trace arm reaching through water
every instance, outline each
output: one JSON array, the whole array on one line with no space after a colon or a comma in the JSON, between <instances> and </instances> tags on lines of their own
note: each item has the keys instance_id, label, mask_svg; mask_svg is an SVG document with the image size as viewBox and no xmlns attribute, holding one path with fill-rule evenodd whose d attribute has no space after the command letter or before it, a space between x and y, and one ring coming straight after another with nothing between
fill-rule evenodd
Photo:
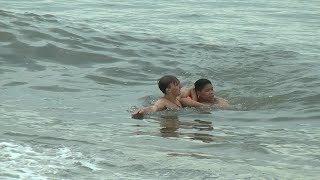
<instances>
[{"instance_id":1,"label":"arm reaching through water","mask_svg":"<svg viewBox=\"0 0 320 180\"><path fill-rule=\"evenodd\" d=\"M166 108L166 104L163 101L159 100L153 105L148 107L142 108L136 110L131 114L132 118L137 119L143 119L145 113L150 113L160 111Z\"/></svg>"},{"instance_id":2,"label":"arm reaching through water","mask_svg":"<svg viewBox=\"0 0 320 180\"><path fill-rule=\"evenodd\" d=\"M131 114L132 118L137 119L143 119L145 113L152 112L156 112L157 110L158 109L154 106L148 106L150 107L141 108L136 110Z\"/></svg>"}]
</instances>

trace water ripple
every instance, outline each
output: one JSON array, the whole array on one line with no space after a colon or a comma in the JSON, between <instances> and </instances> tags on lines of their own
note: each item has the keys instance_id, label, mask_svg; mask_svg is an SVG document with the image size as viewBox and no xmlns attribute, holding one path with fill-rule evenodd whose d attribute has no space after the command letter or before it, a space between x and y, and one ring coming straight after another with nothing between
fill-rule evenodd
<instances>
[{"instance_id":1,"label":"water ripple","mask_svg":"<svg viewBox=\"0 0 320 180\"><path fill-rule=\"evenodd\" d=\"M54 85L50 86L31 86L28 88L39 90L41 90L55 92L79 92L82 90L78 89L68 88L62 87L58 85Z\"/></svg>"}]
</instances>

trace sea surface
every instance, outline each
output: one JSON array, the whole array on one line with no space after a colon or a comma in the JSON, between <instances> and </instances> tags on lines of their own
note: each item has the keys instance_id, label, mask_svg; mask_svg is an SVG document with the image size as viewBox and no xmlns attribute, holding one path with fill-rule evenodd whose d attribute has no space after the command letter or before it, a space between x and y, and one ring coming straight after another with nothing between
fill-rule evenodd
<instances>
[{"instance_id":1,"label":"sea surface","mask_svg":"<svg viewBox=\"0 0 320 180\"><path fill-rule=\"evenodd\" d=\"M73 1L59 0L0 0L0 179L44 180L49 179L193 179L267 179L291 179L320 179L320 0L249 0L245 1L235 0L123 0L77 0ZM218 96L227 100L233 107L228 110L203 110L187 108L176 111L165 111L147 115L143 120L131 119L131 112L137 108L150 105L162 95L157 86L157 80L164 75L173 75L179 78L184 87L190 87L198 78L206 78L212 81Z\"/></svg>"}]
</instances>

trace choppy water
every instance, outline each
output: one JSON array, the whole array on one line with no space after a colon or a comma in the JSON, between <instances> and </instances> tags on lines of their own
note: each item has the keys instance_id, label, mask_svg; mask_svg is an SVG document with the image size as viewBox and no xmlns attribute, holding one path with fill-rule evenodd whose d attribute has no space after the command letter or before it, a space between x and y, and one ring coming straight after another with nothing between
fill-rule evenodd
<instances>
[{"instance_id":1,"label":"choppy water","mask_svg":"<svg viewBox=\"0 0 320 180\"><path fill-rule=\"evenodd\" d=\"M165 1L64 1L60 0L8 1L0 0L0 179L318 179L320 168L320 121L320 34L320 1L245 1L181 1L177 0ZM185 109L178 112L163 112L148 116L143 120L134 120L129 116L132 109L149 104L161 95L156 84L157 78L167 74L176 75L186 87L199 78L207 78L213 81L219 97L226 98L235 108L231 110L218 110L205 113L192 109Z\"/></svg>"}]
</instances>

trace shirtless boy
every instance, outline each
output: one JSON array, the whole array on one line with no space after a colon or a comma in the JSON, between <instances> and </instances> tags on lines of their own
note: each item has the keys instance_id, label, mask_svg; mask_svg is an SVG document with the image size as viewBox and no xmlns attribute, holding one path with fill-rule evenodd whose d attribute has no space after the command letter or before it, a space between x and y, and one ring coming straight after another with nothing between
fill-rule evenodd
<instances>
[{"instance_id":1,"label":"shirtless boy","mask_svg":"<svg viewBox=\"0 0 320 180\"><path fill-rule=\"evenodd\" d=\"M199 79L194 83L194 87L187 88L182 91L181 94L181 98L189 98L200 103L211 107L227 108L231 107L230 106L227 101L221 98L216 97L215 95L215 91L211 82L207 79Z\"/></svg>"}]
</instances>

